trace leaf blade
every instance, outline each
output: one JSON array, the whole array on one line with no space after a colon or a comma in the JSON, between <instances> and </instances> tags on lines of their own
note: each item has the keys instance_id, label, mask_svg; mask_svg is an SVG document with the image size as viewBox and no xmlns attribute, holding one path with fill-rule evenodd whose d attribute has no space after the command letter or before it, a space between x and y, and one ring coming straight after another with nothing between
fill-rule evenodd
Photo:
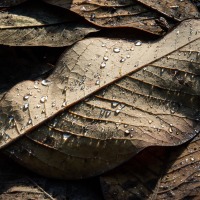
<instances>
[{"instance_id":1,"label":"leaf blade","mask_svg":"<svg viewBox=\"0 0 200 200\"><path fill-rule=\"evenodd\" d=\"M180 35L177 36L177 29L158 43L143 45L141 49L137 44L132 52L133 42L119 42L97 38L94 43L91 38L78 43L64 54L52 76L53 80L49 77L47 84L42 86L45 82L38 81L36 85L36 93L24 91L24 83L20 84L10 91L1 103L3 111L0 116L8 123L9 117L4 114L8 112L14 95L13 110L11 114L17 122L17 126L9 127L2 126L10 138L2 142L2 148L22 135L28 134L25 140L25 150L31 148L33 153L32 157L20 150L16 150L16 159L22 156L21 162L28 167L35 167L41 164L30 164L34 159L43 164L41 168L33 169L48 174L50 165L54 170L59 162L62 167L57 171L48 175L64 178L76 178L92 176L99 174L116 166L128 159L145 147L158 145L169 146L177 145L186 142L197 134L199 130L199 67L199 36L195 29L200 21L194 20L182 24L178 29ZM102 70L101 63L105 56L110 57L106 67ZM131 58L126 57L126 61L120 62L121 56L127 55L127 47ZM42 99L38 98L37 90L44 88ZM42 126L40 125L48 120L60 111L62 113ZM30 110L23 110L23 104L28 101ZM104 48L106 42L108 56L98 49ZM32 88L33 82L25 82L26 87ZM185 27L187 23L194 32L190 33ZM100 79L106 82L101 85L95 83ZM82 101L86 96L95 94L86 101ZM63 84L65 76L69 77L67 84ZM174 46L168 42L177 38ZM74 158L73 167L67 164ZM144 57L136 67L137 59ZM37 130L29 133L32 129L40 126ZM114 48L120 45L120 52ZM50 160L47 155L54 155ZM73 170L79 166L81 170ZM114 69L112 63L117 63ZM32 119L29 125L27 119ZM106 73L112 74L109 78ZM114 151L109 151L111 146ZM91 51L95 56L91 57ZM151 56L147 57L147 51ZM87 71L83 73L85 66ZM101 73L101 77L95 76ZM55 163L53 158L58 159ZM102 91L109 84L108 88ZM84 159L89 160L83 163ZM163 47L163 43L168 45ZM110 164L105 165L105 161ZM49 150L53 153L48 154ZM102 90L96 93L98 89ZM49 87L46 86L51 83Z\"/></svg>"}]
</instances>

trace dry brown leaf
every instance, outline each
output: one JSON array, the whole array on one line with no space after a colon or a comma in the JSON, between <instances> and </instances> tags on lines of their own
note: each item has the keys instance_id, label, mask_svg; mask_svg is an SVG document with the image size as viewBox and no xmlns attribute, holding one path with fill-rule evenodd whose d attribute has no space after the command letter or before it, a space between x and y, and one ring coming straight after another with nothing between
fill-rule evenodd
<instances>
[{"instance_id":1,"label":"dry brown leaf","mask_svg":"<svg viewBox=\"0 0 200 200\"><path fill-rule=\"evenodd\" d=\"M143 44L139 41L128 41L110 40L99 38L87 39L79 42L63 54L54 72L47 80L27 81L18 84L7 93L1 101L1 147L4 147L17 139L21 136L26 134L26 136L10 146L8 150L11 156L27 167L43 175L54 177L71 179L92 176L96 175L113 168L131 157L145 147L156 145L170 146L184 143L199 132L199 86L200 82L199 59L200 44L199 39L200 33L198 29L200 21L196 20L190 20L183 23L163 39L154 43ZM92 94L98 90L102 90L84 101L87 96ZM57 117L44 124L48 120L60 113ZM65 110L75 104L77 104L68 110Z\"/></svg>"},{"instance_id":2,"label":"dry brown leaf","mask_svg":"<svg viewBox=\"0 0 200 200\"><path fill-rule=\"evenodd\" d=\"M44 46L59 47L72 45L74 43L83 38L89 33L98 31L97 28L92 27L84 23L74 21L78 18L71 13L64 13L58 9L40 2L29 2L22 5L0 13L0 44L14 46Z\"/></svg>"},{"instance_id":3,"label":"dry brown leaf","mask_svg":"<svg viewBox=\"0 0 200 200\"><path fill-rule=\"evenodd\" d=\"M64 12L56 7L50 6L42 2L35 2L29 1L31 2L26 2L25 4L5 10L1 12L0 13L0 28L1 30L8 29L22 28L23 26L24 28L31 27L35 27L51 25L60 24L62 23L75 21L78 18L74 18L72 19L71 20L69 12ZM72 15L73 18L74 16L75 15Z\"/></svg>"},{"instance_id":4,"label":"dry brown leaf","mask_svg":"<svg viewBox=\"0 0 200 200\"><path fill-rule=\"evenodd\" d=\"M68 9L82 16L90 22L102 27L130 27L139 29L158 35L162 34L172 27L176 22L191 18L195 18L200 16L198 11L196 7L188 0L181 1L179 0L174 0L170 1L166 0L159 1L153 0L139 0L135 1L129 0L114 0L104 1L92 0L88 1L82 0L44 0L45 2Z\"/></svg>"},{"instance_id":5,"label":"dry brown leaf","mask_svg":"<svg viewBox=\"0 0 200 200\"><path fill-rule=\"evenodd\" d=\"M156 148L146 149L131 160L114 171L101 177L101 183L104 194L105 200L128 200L133 199L142 200L147 199L151 200L174 199L178 200L187 199L192 199L196 200L200 198L200 137L198 136L188 144L173 148Z\"/></svg>"},{"instance_id":6,"label":"dry brown leaf","mask_svg":"<svg viewBox=\"0 0 200 200\"><path fill-rule=\"evenodd\" d=\"M39 46L60 47L69 46L78 41L82 39L87 35L90 33L98 31L99 30L95 28L87 25L83 23L63 23L63 24L44 27L33 27L14 29L5 29L0 31L0 44L6 45L17 46Z\"/></svg>"}]
</instances>

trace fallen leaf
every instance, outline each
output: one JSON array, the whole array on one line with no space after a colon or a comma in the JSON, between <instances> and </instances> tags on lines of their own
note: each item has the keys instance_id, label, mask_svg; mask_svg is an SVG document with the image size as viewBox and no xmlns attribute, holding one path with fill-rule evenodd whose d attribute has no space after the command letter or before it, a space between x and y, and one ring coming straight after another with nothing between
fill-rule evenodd
<instances>
[{"instance_id":1,"label":"fallen leaf","mask_svg":"<svg viewBox=\"0 0 200 200\"><path fill-rule=\"evenodd\" d=\"M13 0L15 1L11 0L1 0L0 5L0 7L6 7L15 6L24 2L28 0Z\"/></svg>"},{"instance_id":2,"label":"fallen leaf","mask_svg":"<svg viewBox=\"0 0 200 200\"><path fill-rule=\"evenodd\" d=\"M45 2L64 8L68 9L82 16L90 22L102 27L106 27L110 28L117 27L130 27L143 30L157 35L161 35L171 28L179 21L186 19L200 17L199 13L196 7L188 0L181 1L179 0L175 0L171 1L165 0L158 2L154 0L140 0L134 1L130 0L122 1L121 0L107 1L89 0L91 1L77 0L72 1L70 0L44 0Z\"/></svg>"},{"instance_id":3,"label":"fallen leaf","mask_svg":"<svg viewBox=\"0 0 200 200\"><path fill-rule=\"evenodd\" d=\"M200 197L200 138L199 136L195 138L188 144L172 148L154 148L146 149L142 152L136 156L130 161L125 164L114 171L105 175L101 176L101 184L103 191L105 199L112 200L112 199L116 200L141 199L199 199Z\"/></svg>"},{"instance_id":4,"label":"fallen leaf","mask_svg":"<svg viewBox=\"0 0 200 200\"><path fill-rule=\"evenodd\" d=\"M77 22L78 18L71 13L66 13L61 11L57 7L57 9L42 2L28 2L21 6L15 7L0 13L0 44L14 46L44 46L57 47L68 46L85 37L89 33L98 31L98 29L90 26L83 22Z\"/></svg>"},{"instance_id":5,"label":"fallen leaf","mask_svg":"<svg viewBox=\"0 0 200 200\"><path fill-rule=\"evenodd\" d=\"M12 199L19 200L23 199L24 200L32 199L49 200L67 199L71 200L75 199L79 199L92 200L90 199L102 200L103 198L101 193L99 181L98 177L92 179L86 180L72 181L68 181L54 180L42 177L33 173L18 165L15 162L1 154L0 155L0 163L1 161L0 170L0 199L8 200Z\"/></svg>"},{"instance_id":6,"label":"fallen leaf","mask_svg":"<svg viewBox=\"0 0 200 200\"><path fill-rule=\"evenodd\" d=\"M82 39L87 35L90 33L98 31L99 30L95 28L82 23L76 24L78 23L64 23L60 25L56 25L45 27L24 28L14 29L9 29L1 30L0 33L0 44L6 45L19 46L39 46L60 47L69 46L78 41Z\"/></svg>"},{"instance_id":7,"label":"fallen leaf","mask_svg":"<svg viewBox=\"0 0 200 200\"><path fill-rule=\"evenodd\" d=\"M109 40L101 38L95 38L82 40L66 51L60 59L54 72L46 80L26 81L18 84L9 91L0 102L1 110L0 116L2 121L0 125L2 135L1 140L1 148L18 139L21 135L27 135L16 143L9 146L9 151L12 157L16 159L25 166L43 175L60 178L77 178L93 176L115 167L148 146L171 146L183 143L195 136L199 131L199 66L199 33L198 29L200 21L196 20L191 20L183 23L160 41L151 44L138 41ZM88 99L84 100L88 95L93 95ZM57 117L44 124L48 120L56 116Z\"/></svg>"},{"instance_id":8,"label":"fallen leaf","mask_svg":"<svg viewBox=\"0 0 200 200\"><path fill-rule=\"evenodd\" d=\"M59 9L49 5L42 2L34 2L34 3L31 1L19 6L4 10L4 11L0 12L0 26L1 30L15 28L43 26L59 24L66 22L71 22L77 19L77 18L71 21L69 12L63 12L63 11Z\"/></svg>"}]
</instances>

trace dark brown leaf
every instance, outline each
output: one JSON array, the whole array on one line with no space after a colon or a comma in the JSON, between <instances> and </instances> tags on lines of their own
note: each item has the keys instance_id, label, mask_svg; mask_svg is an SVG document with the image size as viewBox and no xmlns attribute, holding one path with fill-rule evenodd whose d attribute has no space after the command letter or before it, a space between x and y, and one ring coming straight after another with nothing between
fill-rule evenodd
<instances>
[{"instance_id":1,"label":"dark brown leaf","mask_svg":"<svg viewBox=\"0 0 200 200\"><path fill-rule=\"evenodd\" d=\"M103 198L100 190L100 186L98 178L88 180L72 181L64 181L54 180L42 177L30 172L17 164L8 158L0 154L0 200L13 200L11 199L19 200L28 200L32 199L47 200L73 200L78 199L91 200L95 199L96 200L102 200Z\"/></svg>"},{"instance_id":2,"label":"dark brown leaf","mask_svg":"<svg viewBox=\"0 0 200 200\"><path fill-rule=\"evenodd\" d=\"M139 29L158 35L162 34L172 27L177 21L181 21L185 19L199 17L199 13L196 7L188 0L181 1L179 0L174 0L170 1L166 0L159 1L151 0L136 0L138 1L126 0L103 1L93 0L88 1L80 0L73 0L75 1L67 0L44 0L45 2L65 8L70 10L82 16L90 22L102 27L130 27Z\"/></svg>"},{"instance_id":3,"label":"dark brown leaf","mask_svg":"<svg viewBox=\"0 0 200 200\"><path fill-rule=\"evenodd\" d=\"M194 136L199 132L199 86L200 82L199 59L200 44L199 39L200 34L198 29L200 21L196 20L191 20L183 23L176 29L160 41L150 44L143 44L139 41L126 41L110 40L99 38L87 39L79 42L63 54L54 72L47 80L27 81L18 84L9 91L1 101L1 147L4 147L26 133L26 136L10 146L7 150L11 156L27 167L43 175L60 178L67 178L71 179L92 176L113 168L131 157L145 147L158 145L169 146L177 145L185 142ZM82 100L98 90L102 90L84 101ZM45 122L61 112L61 114L44 125Z\"/></svg>"},{"instance_id":4,"label":"dark brown leaf","mask_svg":"<svg viewBox=\"0 0 200 200\"><path fill-rule=\"evenodd\" d=\"M0 3L0 7L8 7L17 5L22 3L28 0L1 0Z\"/></svg>"},{"instance_id":5,"label":"dark brown leaf","mask_svg":"<svg viewBox=\"0 0 200 200\"><path fill-rule=\"evenodd\" d=\"M198 135L191 143L177 147L173 148L153 148L145 150L128 162L114 171L105 175L101 177L101 184L103 189L105 200L117 200L142 199L140 200L149 199L153 200L160 199L158 200L165 199L192 199L196 200L200 198L200 138Z\"/></svg>"}]
</instances>

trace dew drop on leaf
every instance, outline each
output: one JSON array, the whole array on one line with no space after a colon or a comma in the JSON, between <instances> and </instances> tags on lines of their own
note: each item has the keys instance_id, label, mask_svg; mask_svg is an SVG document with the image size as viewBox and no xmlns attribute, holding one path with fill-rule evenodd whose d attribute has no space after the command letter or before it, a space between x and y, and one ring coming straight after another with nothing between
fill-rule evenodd
<instances>
[{"instance_id":1,"label":"dew drop on leaf","mask_svg":"<svg viewBox=\"0 0 200 200\"><path fill-rule=\"evenodd\" d=\"M28 100L29 99L29 95L27 95L23 97L24 100Z\"/></svg>"},{"instance_id":2,"label":"dew drop on leaf","mask_svg":"<svg viewBox=\"0 0 200 200\"><path fill-rule=\"evenodd\" d=\"M139 40L135 42L135 46L141 46L142 44L143 43Z\"/></svg>"},{"instance_id":3,"label":"dew drop on leaf","mask_svg":"<svg viewBox=\"0 0 200 200\"><path fill-rule=\"evenodd\" d=\"M70 136L70 135L65 133L64 135L63 133L63 140L66 141Z\"/></svg>"},{"instance_id":4,"label":"dew drop on leaf","mask_svg":"<svg viewBox=\"0 0 200 200\"><path fill-rule=\"evenodd\" d=\"M125 60L125 58L121 58L120 62L124 62Z\"/></svg>"},{"instance_id":5,"label":"dew drop on leaf","mask_svg":"<svg viewBox=\"0 0 200 200\"><path fill-rule=\"evenodd\" d=\"M121 112L118 108L116 111L115 111L116 116L117 115Z\"/></svg>"},{"instance_id":6,"label":"dew drop on leaf","mask_svg":"<svg viewBox=\"0 0 200 200\"><path fill-rule=\"evenodd\" d=\"M104 62L102 62L100 66L100 68L105 68L106 67L106 63Z\"/></svg>"},{"instance_id":7,"label":"dew drop on leaf","mask_svg":"<svg viewBox=\"0 0 200 200\"><path fill-rule=\"evenodd\" d=\"M104 56L103 59L104 61L108 61L108 57L106 56Z\"/></svg>"},{"instance_id":8,"label":"dew drop on leaf","mask_svg":"<svg viewBox=\"0 0 200 200\"><path fill-rule=\"evenodd\" d=\"M40 100L41 103L45 103L43 102L47 101L47 96L42 96Z\"/></svg>"},{"instance_id":9,"label":"dew drop on leaf","mask_svg":"<svg viewBox=\"0 0 200 200\"><path fill-rule=\"evenodd\" d=\"M47 80L42 80L41 84L44 86L46 86L50 84L51 82Z\"/></svg>"},{"instance_id":10,"label":"dew drop on leaf","mask_svg":"<svg viewBox=\"0 0 200 200\"><path fill-rule=\"evenodd\" d=\"M113 50L114 53L119 53L120 52L120 48L115 47Z\"/></svg>"},{"instance_id":11,"label":"dew drop on leaf","mask_svg":"<svg viewBox=\"0 0 200 200\"><path fill-rule=\"evenodd\" d=\"M94 83L97 85L100 85L100 80L98 80Z\"/></svg>"},{"instance_id":12,"label":"dew drop on leaf","mask_svg":"<svg viewBox=\"0 0 200 200\"><path fill-rule=\"evenodd\" d=\"M105 116L107 118L111 115L111 111L106 111Z\"/></svg>"},{"instance_id":13,"label":"dew drop on leaf","mask_svg":"<svg viewBox=\"0 0 200 200\"><path fill-rule=\"evenodd\" d=\"M112 102L111 105L114 109L116 107L120 104L117 102Z\"/></svg>"},{"instance_id":14,"label":"dew drop on leaf","mask_svg":"<svg viewBox=\"0 0 200 200\"><path fill-rule=\"evenodd\" d=\"M24 106L24 110L27 110L29 106L29 103L25 103Z\"/></svg>"}]
</instances>

